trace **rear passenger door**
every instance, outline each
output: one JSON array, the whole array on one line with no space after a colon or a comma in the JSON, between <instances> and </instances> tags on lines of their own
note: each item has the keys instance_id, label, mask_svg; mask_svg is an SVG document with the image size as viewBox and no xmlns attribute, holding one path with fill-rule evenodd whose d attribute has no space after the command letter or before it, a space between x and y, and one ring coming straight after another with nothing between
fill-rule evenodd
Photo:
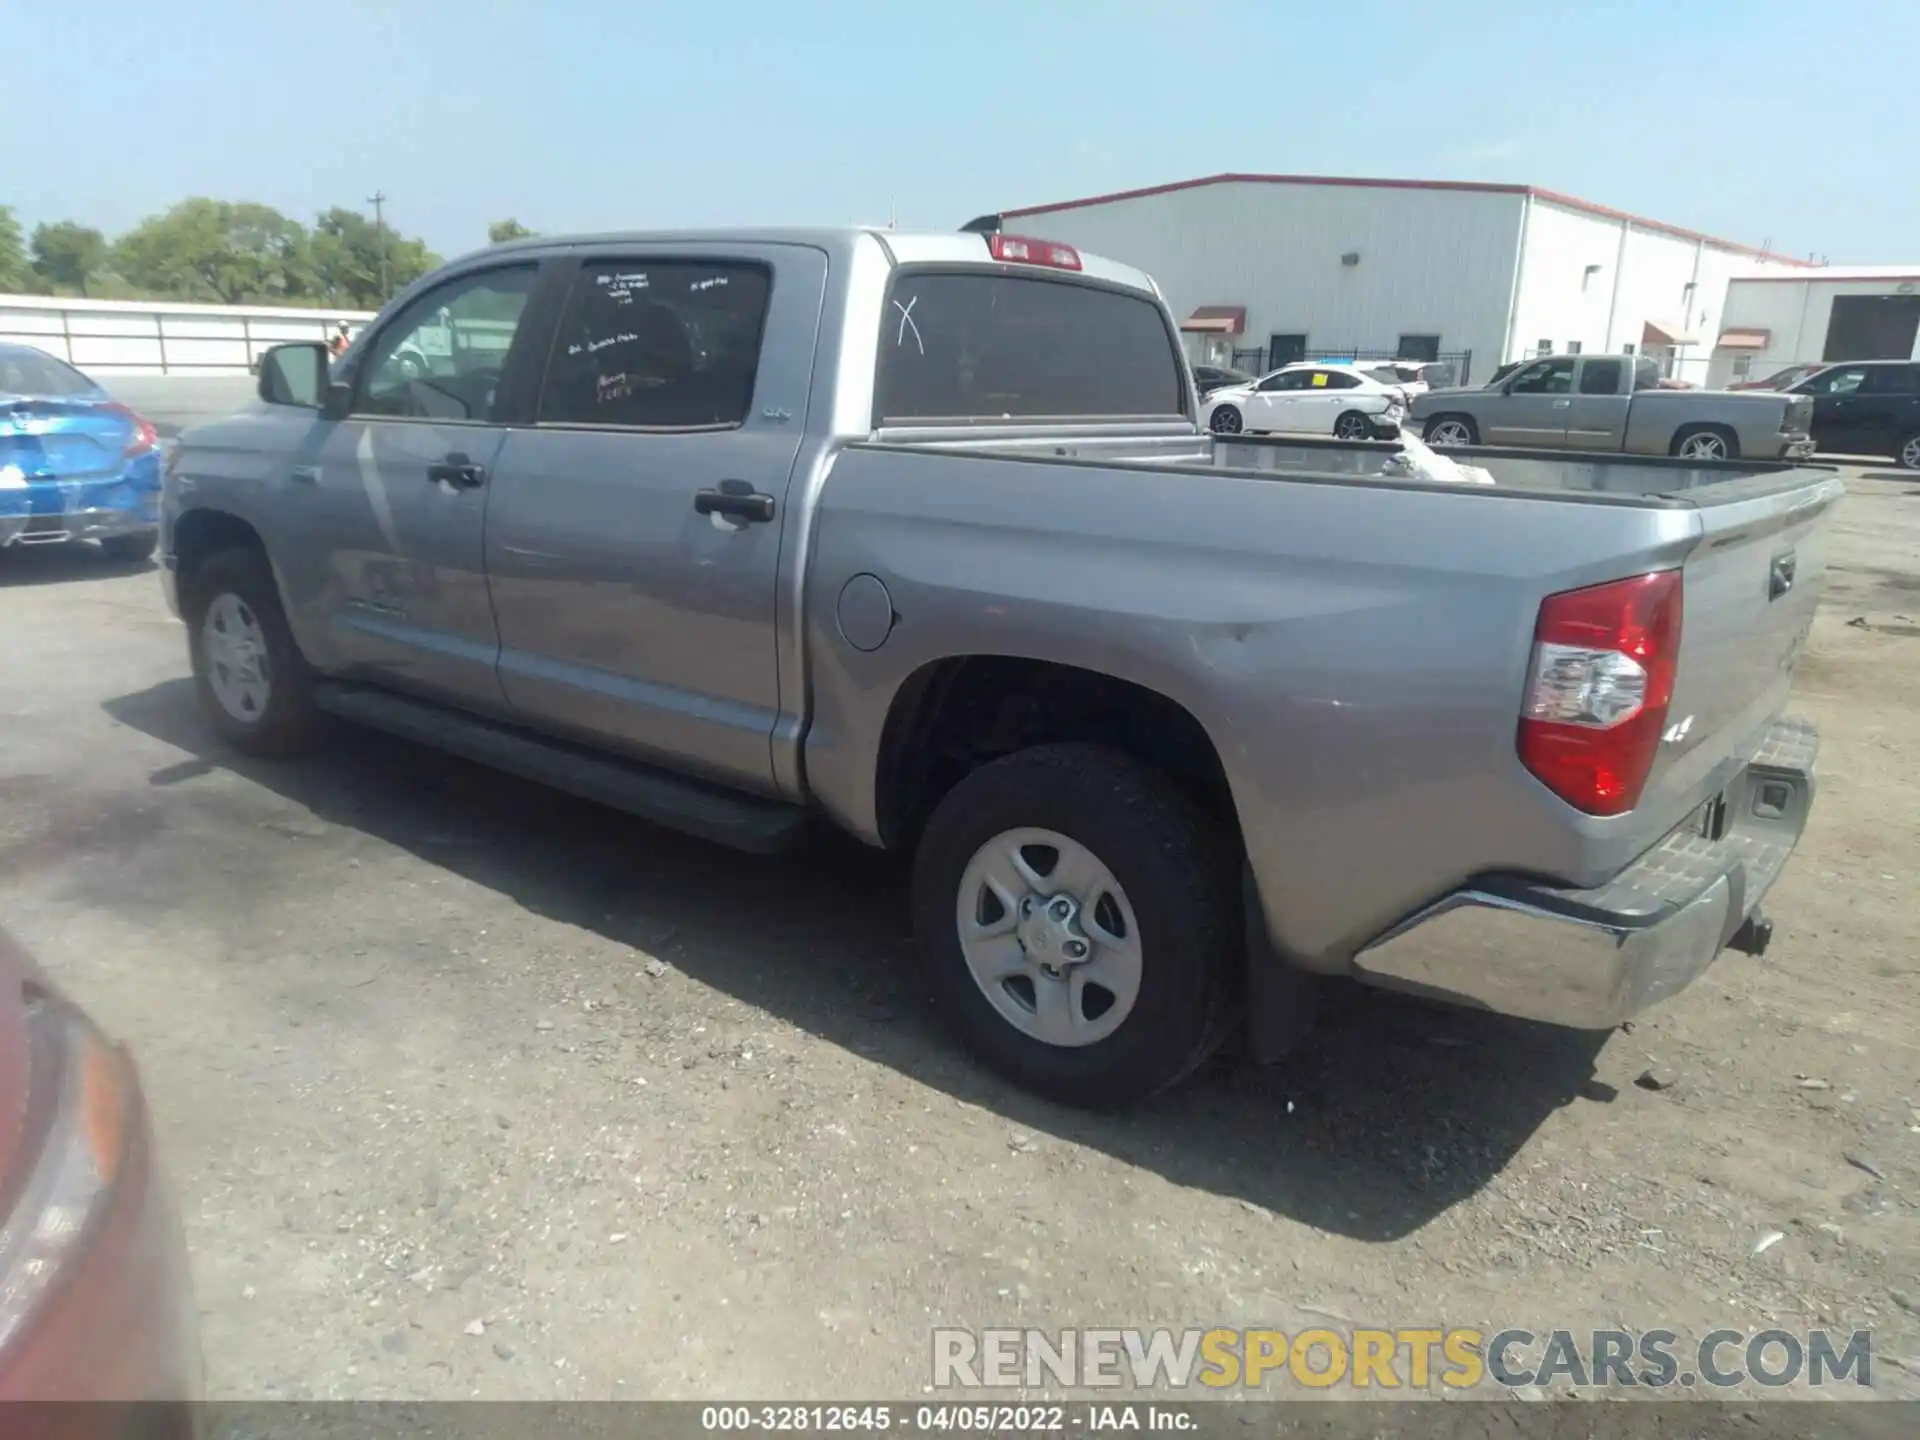
<instances>
[{"instance_id":1,"label":"rear passenger door","mask_svg":"<svg viewBox=\"0 0 1920 1440\"><path fill-rule=\"evenodd\" d=\"M1872 366L1854 404L1858 412L1857 432L1863 453L1899 456L1906 442L1920 435L1920 364L1887 363Z\"/></svg>"},{"instance_id":2,"label":"rear passenger door","mask_svg":"<svg viewBox=\"0 0 1920 1440\"><path fill-rule=\"evenodd\" d=\"M487 513L487 573L500 636L499 680L514 712L541 728L661 759L736 786L772 791L771 736L781 709L775 649L777 570L791 476L805 423L826 273L825 253L801 246L704 245L585 252L568 283L531 426L513 431L502 451Z\"/></svg>"},{"instance_id":3,"label":"rear passenger door","mask_svg":"<svg viewBox=\"0 0 1920 1440\"><path fill-rule=\"evenodd\" d=\"M1570 448L1618 451L1624 448L1627 416L1631 401L1627 381L1628 360L1614 357L1584 358L1579 365L1576 388L1568 414L1564 443Z\"/></svg>"}]
</instances>

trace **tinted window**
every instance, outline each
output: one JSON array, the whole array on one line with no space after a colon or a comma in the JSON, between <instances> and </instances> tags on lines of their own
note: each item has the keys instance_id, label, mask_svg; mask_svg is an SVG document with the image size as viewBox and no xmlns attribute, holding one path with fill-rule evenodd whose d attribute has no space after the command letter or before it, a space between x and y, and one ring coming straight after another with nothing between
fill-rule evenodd
<instances>
[{"instance_id":1,"label":"tinted window","mask_svg":"<svg viewBox=\"0 0 1920 1440\"><path fill-rule=\"evenodd\" d=\"M1621 393L1624 367L1624 361L1607 359L1589 360L1581 371L1579 386L1580 393L1587 395L1613 395Z\"/></svg>"},{"instance_id":2,"label":"tinted window","mask_svg":"<svg viewBox=\"0 0 1920 1440\"><path fill-rule=\"evenodd\" d=\"M359 366L359 389L353 413L401 418L492 421L502 371L536 274L536 266L526 265L481 272L452 280L414 299L381 332Z\"/></svg>"},{"instance_id":3,"label":"tinted window","mask_svg":"<svg viewBox=\"0 0 1920 1440\"><path fill-rule=\"evenodd\" d=\"M1261 382L1258 387L1261 391L1280 391L1297 390L1303 388L1307 382L1307 371L1286 371L1269 376Z\"/></svg>"},{"instance_id":4,"label":"tinted window","mask_svg":"<svg viewBox=\"0 0 1920 1440\"><path fill-rule=\"evenodd\" d=\"M1160 308L1147 297L1070 282L985 273L905 274L894 283L883 319L876 382L876 422L972 418L1178 415L1186 412L1181 360Z\"/></svg>"},{"instance_id":5,"label":"tinted window","mask_svg":"<svg viewBox=\"0 0 1920 1440\"><path fill-rule=\"evenodd\" d=\"M1920 393L1920 366L1910 365L1887 365L1872 367L1863 390L1868 394L1906 396Z\"/></svg>"},{"instance_id":6,"label":"tinted window","mask_svg":"<svg viewBox=\"0 0 1920 1440\"><path fill-rule=\"evenodd\" d=\"M587 264L576 279L551 355L539 408L541 422L652 428L686 428L741 424L749 412L771 284L767 267L744 262L633 260Z\"/></svg>"},{"instance_id":7,"label":"tinted window","mask_svg":"<svg viewBox=\"0 0 1920 1440\"><path fill-rule=\"evenodd\" d=\"M1803 386L1803 392L1818 396L1836 396L1852 394L1860 389L1867 376L1867 371L1863 366L1836 367L1819 375Z\"/></svg>"},{"instance_id":8,"label":"tinted window","mask_svg":"<svg viewBox=\"0 0 1920 1440\"><path fill-rule=\"evenodd\" d=\"M0 393L34 397L64 397L89 394L98 388L78 371L48 355L30 350L0 351Z\"/></svg>"},{"instance_id":9,"label":"tinted window","mask_svg":"<svg viewBox=\"0 0 1920 1440\"><path fill-rule=\"evenodd\" d=\"M1566 394L1571 391L1576 361L1564 357L1532 365L1513 379L1509 394Z\"/></svg>"}]
</instances>

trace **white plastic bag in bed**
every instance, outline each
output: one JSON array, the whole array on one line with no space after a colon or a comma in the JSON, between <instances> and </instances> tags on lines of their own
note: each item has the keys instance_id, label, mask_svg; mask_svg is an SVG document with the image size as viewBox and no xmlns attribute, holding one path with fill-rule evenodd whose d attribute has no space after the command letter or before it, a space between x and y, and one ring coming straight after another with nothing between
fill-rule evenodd
<instances>
[{"instance_id":1,"label":"white plastic bag in bed","mask_svg":"<svg viewBox=\"0 0 1920 1440\"><path fill-rule=\"evenodd\" d=\"M1403 429L1400 439L1402 452L1388 459L1384 468L1387 474L1441 483L1492 485L1498 483L1485 468L1460 463L1437 453L1409 431Z\"/></svg>"}]
</instances>

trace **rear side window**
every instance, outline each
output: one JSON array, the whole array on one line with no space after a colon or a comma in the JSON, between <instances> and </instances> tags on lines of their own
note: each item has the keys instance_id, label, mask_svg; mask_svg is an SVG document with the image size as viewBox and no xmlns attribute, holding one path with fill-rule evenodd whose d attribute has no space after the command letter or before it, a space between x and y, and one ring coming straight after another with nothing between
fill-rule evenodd
<instances>
[{"instance_id":1,"label":"rear side window","mask_svg":"<svg viewBox=\"0 0 1920 1440\"><path fill-rule=\"evenodd\" d=\"M1072 282L995 274L995 272L903 274L893 285L883 319L876 378L875 423L947 420L1175 416L1186 413L1184 367L1159 306L1145 296Z\"/></svg>"},{"instance_id":2,"label":"rear side window","mask_svg":"<svg viewBox=\"0 0 1920 1440\"><path fill-rule=\"evenodd\" d=\"M1876 368L1870 373L1863 389L1867 394L1897 396L1911 396L1920 393L1920 365L1887 365Z\"/></svg>"},{"instance_id":3,"label":"rear side window","mask_svg":"<svg viewBox=\"0 0 1920 1440\"><path fill-rule=\"evenodd\" d=\"M658 429L681 429L740 425L749 412L772 280L765 266L747 262L631 260L585 265L574 283L550 359L538 409L539 422Z\"/></svg>"},{"instance_id":4,"label":"rear side window","mask_svg":"<svg viewBox=\"0 0 1920 1440\"><path fill-rule=\"evenodd\" d=\"M1600 359L1586 361L1580 375L1579 392L1585 395L1615 395L1621 393L1624 363L1620 360Z\"/></svg>"}]
</instances>

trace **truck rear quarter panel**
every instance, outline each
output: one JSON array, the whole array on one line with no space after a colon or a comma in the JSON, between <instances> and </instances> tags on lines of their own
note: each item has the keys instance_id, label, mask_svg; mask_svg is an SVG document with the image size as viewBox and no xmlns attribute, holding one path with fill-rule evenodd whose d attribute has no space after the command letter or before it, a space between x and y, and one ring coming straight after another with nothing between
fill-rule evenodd
<instances>
[{"instance_id":1,"label":"truck rear quarter panel","mask_svg":"<svg viewBox=\"0 0 1920 1440\"><path fill-rule=\"evenodd\" d=\"M904 684L925 666L956 655L1016 656L1099 671L1155 690L1185 707L1205 729L1220 756L1276 945L1302 963L1337 971L1366 939L1479 871L1520 871L1587 885L1619 869L1680 818L1641 812L1602 821L1577 814L1520 768L1514 741L1538 604L1545 594L1682 563L1702 531L1689 509L1588 504L1477 490L1433 490L988 456L872 445L842 451L823 486L804 611L814 705L804 756L810 792L843 825L877 844L876 767L889 710ZM839 631L837 601L849 579L865 573L885 584L898 620L878 650L856 650Z\"/></svg>"}]
</instances>

